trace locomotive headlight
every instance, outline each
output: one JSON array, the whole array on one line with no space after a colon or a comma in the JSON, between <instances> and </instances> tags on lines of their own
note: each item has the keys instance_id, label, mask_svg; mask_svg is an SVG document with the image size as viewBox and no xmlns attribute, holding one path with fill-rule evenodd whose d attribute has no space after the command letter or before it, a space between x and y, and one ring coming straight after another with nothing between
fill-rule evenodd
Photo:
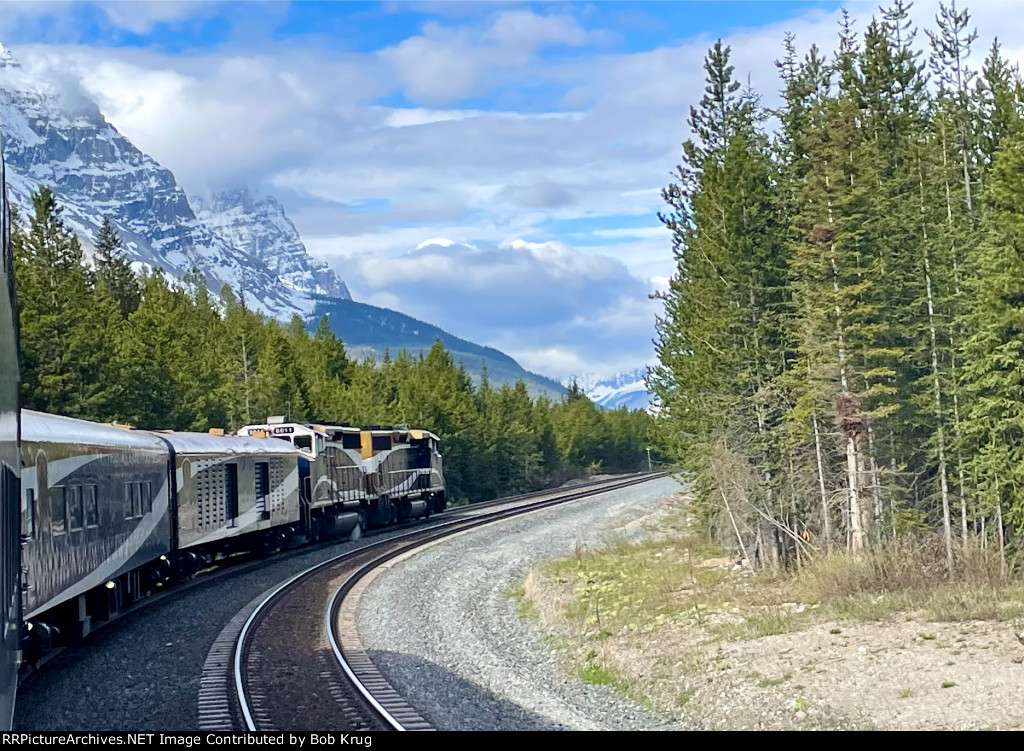
<instances>
[{"instance_id":1,"label":"locomotive headlight","mask_svg":"<svg viewBox=\"0 0 1024 751\"><path fill-rule=\"evenodd\" d=\"M159 560L163 561L167 561L168 560L166 556L165 555L161 555L159 558Z\"/></svg>"},{"instance_id":2,"label":"locomotive headlight","mask_svg":"<svg viewBox=\"0 0 1024 751\"><path fill-rule=\"evenodd\" d=\"M115 582L111 581L109 581L104 586L108 589L114 589L116 585L115 586Z\"/></svg>"}]
</instances>

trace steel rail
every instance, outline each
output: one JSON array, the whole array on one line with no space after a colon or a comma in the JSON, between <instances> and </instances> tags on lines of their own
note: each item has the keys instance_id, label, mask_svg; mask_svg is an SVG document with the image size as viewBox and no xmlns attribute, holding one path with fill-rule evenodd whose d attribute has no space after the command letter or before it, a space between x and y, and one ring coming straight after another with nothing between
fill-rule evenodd
<instances>
[{"instance_id":1,"label":"steel rail","mask_svg":"<svg viewBox=\"0 0 1024 751\"><path fill-rule=\"evenodd\" d=\"M361 578L387 561L424 545L473 528L591 496L624 488L664 476L666 473L643 473L553 490L543 491L487 502L488 506L541 496L549 497L507 509L500 509L469 519L455 518L425 529L421 528L371 543L321 562L290 578L274 589L262 599L246 620L235 642L233 666L235 692L247 729L253 732L258 729L247 695L244 665L249 643L256 624L280 597L303 581L326 569L383 548L389 548L359 567L331 596L326 613L326 628L333 653L350 683L386 724L396 730L405 730L402 724L382 704L345 657L343 645L338 640L333 622L345 596ZM371 672L374 682L385 683L380 675L373 668ZM474 504L471 508L478 508L486 504Z\"/></svg>"}]
</instances>

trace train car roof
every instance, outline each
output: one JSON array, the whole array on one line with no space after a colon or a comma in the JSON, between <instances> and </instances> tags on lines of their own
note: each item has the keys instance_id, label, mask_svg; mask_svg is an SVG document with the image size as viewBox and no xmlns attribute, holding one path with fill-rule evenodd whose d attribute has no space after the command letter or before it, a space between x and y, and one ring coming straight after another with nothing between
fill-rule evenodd
<instances>
[{"instance_id":1,"label":"train car roof","mask_svg":"<svg viewBox=\"0 0 1024 751\"><path fill-rule=\"evenodd\" d=\"M256 455L279 454L298 454L298 450L288 442L271 437L265 438L255 438L233 435L218 436L204 433L176 432L159 432L160 437L168 441L176 452L196 454L224 454L237 455L252 454Z\"/></svg>"},{"instance_id":2,"label":"train car roof","mask_svg":"<svg viewBox=\"0 0 1024 751\"><path fill-rule=\"evenodd\" d=\"M91 422L63 416L44 413L26 409L21 411L22 419L22 440L28 442L76 444L104 446L118 448L132 448L166 450L165 445L153 434L142 431L135 431L111 425Z\"/></svg>"},{"instance_id":3,"label":"train car roof","mask_svg":"<svg viewBox=\"0 0 1024 751\"><path fill-rule=\"evenodd\" d=\"M365 426L359 429L359 430L376 435L388 435L398 433L403 434L407 434L414 439L432 438L439 441L438 436L426 430L418 429L412 429L407 426Z\"/></svg>"}]
</instances>

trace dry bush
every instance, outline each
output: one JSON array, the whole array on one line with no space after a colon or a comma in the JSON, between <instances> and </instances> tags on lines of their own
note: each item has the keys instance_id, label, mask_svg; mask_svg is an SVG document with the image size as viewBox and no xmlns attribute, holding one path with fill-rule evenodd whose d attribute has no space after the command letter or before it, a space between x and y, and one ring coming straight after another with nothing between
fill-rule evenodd
<instances>
[{"instance_id":1,"label":"dry bush","mask_svg":"<svg viewBox=\"0 0 1024 751\"><path fill-rule=\"evenodd\" d=\"M839 614L860 619L875 619L901 609L923 609L932 620L956 621L976 618L1000 620L1017 616L1020 609L1020 583L1003 563L997 550L968 547L957 550L953 572L947 572L944 545L941 536L928 534L916 537L905 537L886 546L857 555L838 553L809 562L799 573L796 583L804 597L835 605Z\"/></svg>"}]
</instances>

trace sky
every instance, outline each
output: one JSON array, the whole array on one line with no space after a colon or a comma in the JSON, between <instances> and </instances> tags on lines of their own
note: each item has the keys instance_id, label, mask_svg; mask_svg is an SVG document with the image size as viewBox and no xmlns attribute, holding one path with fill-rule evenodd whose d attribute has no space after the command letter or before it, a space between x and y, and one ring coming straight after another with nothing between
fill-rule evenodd
<instances>
[{"instance_id":1,"label":"sky","mask_svg":"<svg viewBox=\"0 0 1024 751\"><path fill-rule=\"evenodd\" d=\"M654 322L661 303L650 298L674 273L670 236L656 217L687 131L686 115L703 93L703 56L718 37L731 47L736 77L754 86L769 107L779 101L775 64L785 32L793 32L802 55L812 43L833 51L841 3L829 2L449 2L0 2L0 38L26 68L71 75L98 104L109 122L167 168L194 195L244 186L279 197L311 253L336 269L357 300L395 309L510 354L528 369L558 378L604 376L654 363ZM980 0L967 5L980 36L971 56L976 68L995 37L1011 62L1024 60L1024 5L1018 0ZM911 13L920 28L933 28L937 3L917 1ZM862 32L878 4L845 2Z\"/></svg>"}]
</instances>

